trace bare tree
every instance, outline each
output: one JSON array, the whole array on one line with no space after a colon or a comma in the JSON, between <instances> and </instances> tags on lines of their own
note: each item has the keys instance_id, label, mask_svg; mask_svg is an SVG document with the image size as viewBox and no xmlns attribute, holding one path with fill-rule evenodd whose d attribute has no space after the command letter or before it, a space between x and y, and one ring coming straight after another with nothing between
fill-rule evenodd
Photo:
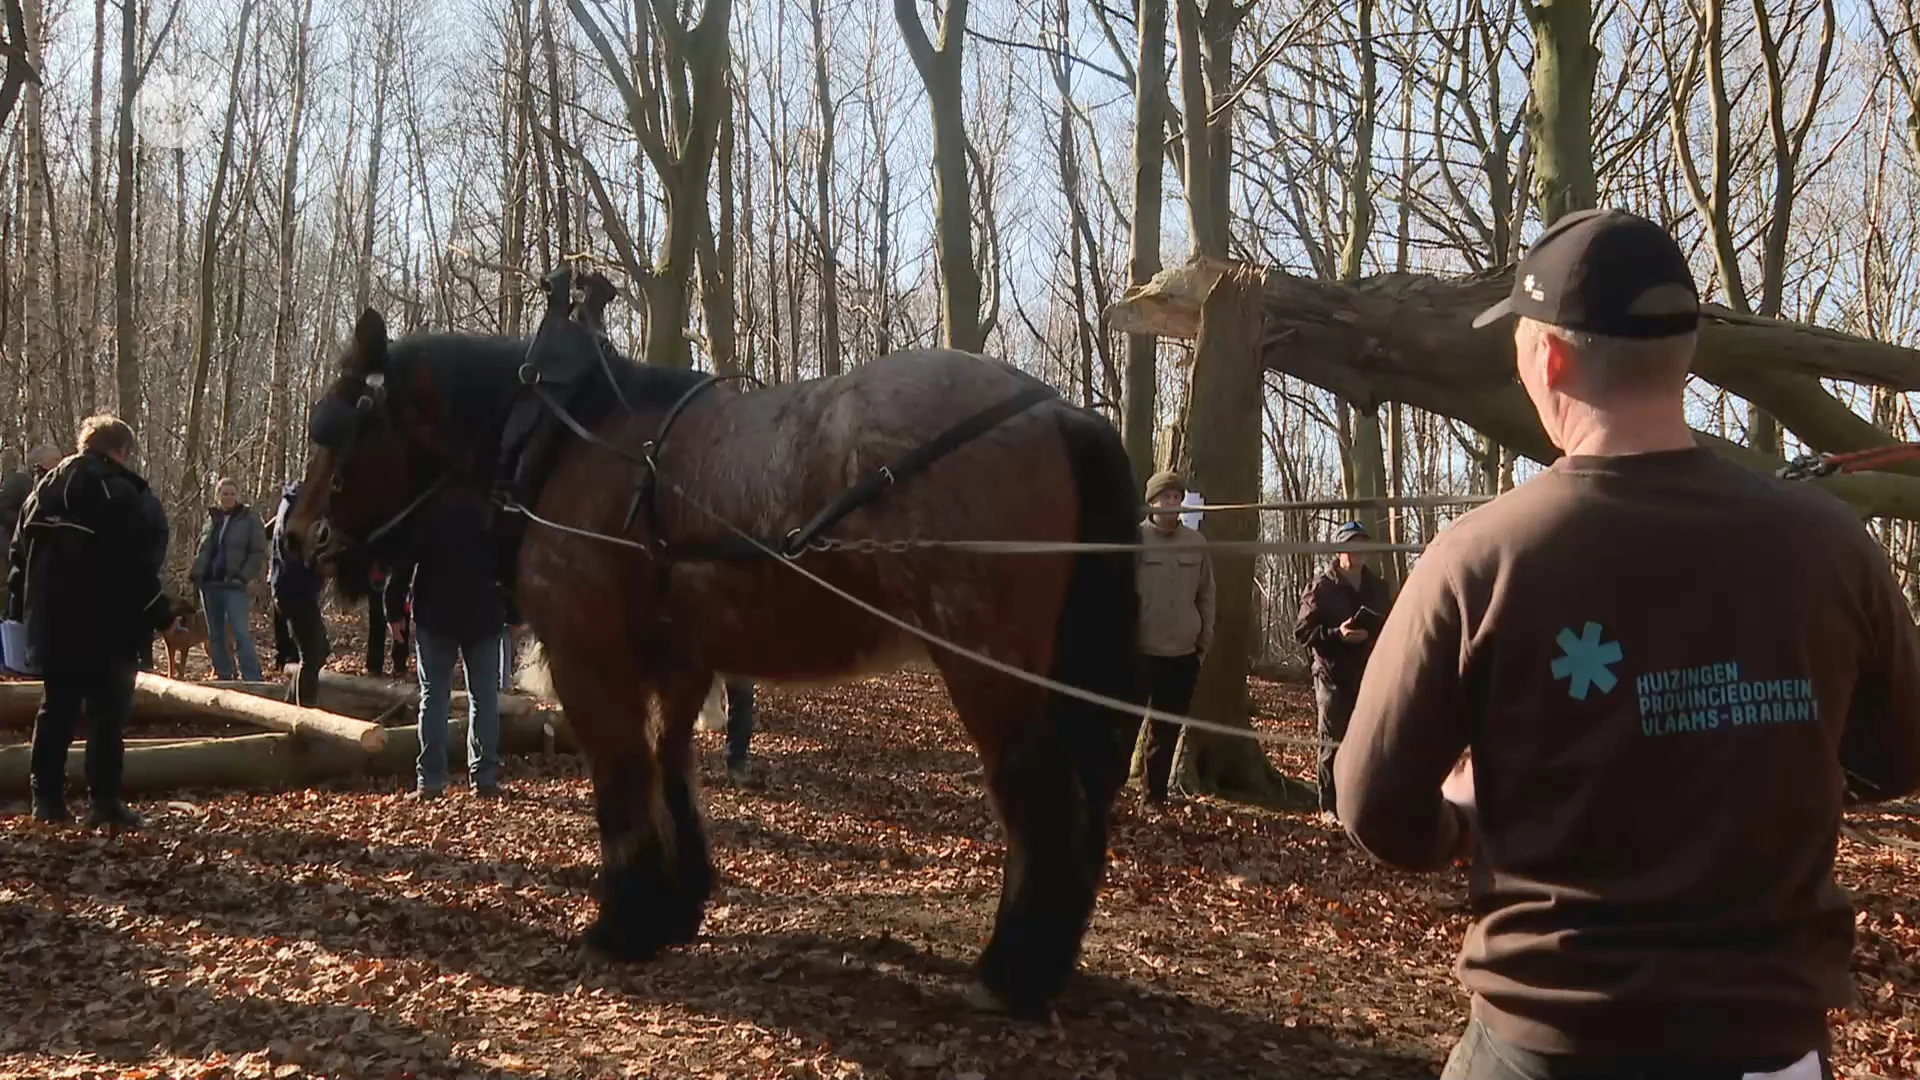
<instances>
[{"instance_id":1,"label":"bare tree","mask_svg":"<svg viewBox=\"0 0 1920 1080\"><path fill-rule=\"evenodd\" d=\"M963 53L969 0L950 0L938 25L938 46L931 42L924 27L915 0L894 0L894 11L909 52L928 96L933 134L933 165L937 206L935 220L937 256L941 280L941 326L946 347L975 352L983 350L985 333L981 317L982 282L973 251L973 213L966 130L963 113Z\"/></svg>"},{"instance_id":2,"label":"bare tree","mask_svg":"<svg viewBox=\"0 0 1920 1080\"><path fill-rule=\"evenodd\" d=\"M233 159L235 127L241 104L241 82L249 29L257 0L243 0L235 33L227 87L228 93L222 131L206 211L201 227L198 284L198 304L190 400L182 461L182 500L198 492L204 480L198 475L205 392L214 352L217 257L221 245L222 205Z\"/></svg>"},{"instance_id":3,"label":"bare tree","mask_svg":"<svg viewBox=\"0 0 1920 1080\"><path fill-rule=\"evenodd\" d=\"M647 18L637 19L635 56L648 58L630 69L582 0L567 0L570 12L592 41L621 98L630 127L659 178L666 208L666 225L651 273L641 283L648 305L647 362L685 368L690 362L687 338L689 292L696 247L705 218L710 173L722 118L730 106L727 82L731 0L703 0L700 18L689 28L672 0L647 0L658 42L647 36ZM655 64L666 74L664 89L654 70Z\"/></svg>"}]
</instances>

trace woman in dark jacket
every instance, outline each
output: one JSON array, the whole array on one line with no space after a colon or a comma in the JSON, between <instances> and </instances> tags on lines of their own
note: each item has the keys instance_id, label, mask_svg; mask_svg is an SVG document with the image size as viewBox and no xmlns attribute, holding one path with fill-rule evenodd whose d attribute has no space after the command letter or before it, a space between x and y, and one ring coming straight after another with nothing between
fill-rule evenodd
<instances>
[{"instance_id":1,"label":"woman in dark jacket","mask_svg":"<svg viewBox=\"0 0 1920 1080\"><path fill-rule=\"evenodd\" d=\"M490 508L479 496L449 491L425 507L415 525L410 550L415 562L394 566L385 597L388 613L404 610L409 596L421 694L418 717L420 752L416 769L416 797L437 798L448 784L447 747L452 676L456 660L464 666L470 706L467 746L469 780L478 796L498 795L499 691L502 637L508 620L507 599L499 581L498 561L490 530Z\"/></svg>"},{"instance_id":2,"label":"woman in dark jacket","mask_svg":"<svg viewBox=\"0 0 1920 1080\"><path fill-rule=\"evenodd\" d=\"M261 667L249 625L250 614L249 585L258 579L267 562L268 550L264 526L250 507L241 501L236 481L223 477L216 485L216 506L210 507L190 577L201 593L208 630L208 651L218 679L235 679L234 651L238 651L239 677L250 682L262 681ZM233 650L229 650L228 633L232 634Z\"/></svg>"}]
</instances>

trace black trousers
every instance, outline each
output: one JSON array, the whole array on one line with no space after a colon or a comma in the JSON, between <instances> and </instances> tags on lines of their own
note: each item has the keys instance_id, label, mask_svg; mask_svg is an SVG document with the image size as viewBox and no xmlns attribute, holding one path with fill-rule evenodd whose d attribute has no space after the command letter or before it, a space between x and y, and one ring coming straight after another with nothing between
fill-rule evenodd
<instances>
[{"instance_id":1,"label":"black trousers","mask_svg":"<svg viewBox=\"0 0 1920 1080\"><path fill-rule=\"evenodd\" d=\"M1158 711L1184 715L1190 708L1200 666L1198 653L1178 657L1143 656L1148 692L1147 705ZM1181 727L1176 723L1148 720L1144 767L1144 780L1148 799L1158 801L1166 799Z\"/></svg>"},{"instance_id":2,"label":"black trousers","mask_svg":"<svg viewBox=\"0 0 1920 1080\"><path fill-rule=\"evenodd\" d=\"M276 635L281 623L285 623L300 663L300 674L292 688L294 704L310 707L317 706L320 674L328 657L330 646L318 597L275 599Z\"/></svg>"},{"instance_id":3,"label":"black trousers","mask_svg":"<svg viewBox=\"0 0 1920 1080\"><path fill-rule=\"evenodd\" d=\"M382 590L376 587L368 596L368 620L366 670L369 675L381 675L385 673L388 650L388 620ZM410 634L404 634L391 641L392 672L397 677L405 675L410 647Z\"/></svg>"},{"instance_id":4,"label":"black trousers","mask_svg":"<svg viewBox=\"0 0 1920 1080\"><path fill-rule=\"evenodd\" d=\"M120 800L124 755L124 729L132 707L137 666L133 657L90 670L83 671L50 669L44 676L42 703L34 722L30 755L31 785L36 799L52 801L64 798L67 757L81 714L88 720L85 771L91 799L96 805L110 805Z\"/></svg>"},{"instance_id":5,"label":"black trousers","mask_svg":"<svg viewBox=\"0 0 1920 1080\"><path fill-rule=\"evenodd\" d=\"M1319 741L1316 776L1319 796L1319 807L1322 811L1337 813L1336 792L1333 765L1339 742L1344 739L1355 706L1356 692L1337 688L1317 677L1314 682L1318 719L1318 737Z\"/></svg>"},{"instance_id":6,"label":"black trousers","mask_svg":"<svg viewBox=\"0 0 1920 1080\"><path fill-rule=\"evenodd\" d=\"M275 670L282 669L288 664L298 661L300 656L293 629L282 609L280 601L276 598L272 606L274 638Z\"/></svg>"}]
</instances>

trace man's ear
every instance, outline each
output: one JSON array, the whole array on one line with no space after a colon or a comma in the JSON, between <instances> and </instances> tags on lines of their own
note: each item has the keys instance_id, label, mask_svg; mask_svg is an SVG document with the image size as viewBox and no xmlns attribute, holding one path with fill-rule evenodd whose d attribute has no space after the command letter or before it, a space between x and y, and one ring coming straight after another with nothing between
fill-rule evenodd
<instances>
[{"instance_id":1,"label":"man's ear","mask_svg":"<svg viewBox=\"0 0 1920 1080\"><path fill-rule=\"evenodd\" d=\"M1556 391L1564 391L1576 376L1576 361L1568 344L1554 334L1542 332L1539 337L1540 347L1544 354L1535 361L1544 364L1543 373L1546 387Z\"/></svg>"}]
</instances>

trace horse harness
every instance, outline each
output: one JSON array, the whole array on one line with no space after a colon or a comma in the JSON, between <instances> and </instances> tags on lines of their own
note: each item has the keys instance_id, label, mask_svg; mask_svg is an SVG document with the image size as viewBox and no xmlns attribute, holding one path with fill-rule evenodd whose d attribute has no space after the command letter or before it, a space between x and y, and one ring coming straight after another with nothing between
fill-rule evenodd
<instances>
[{"instance_id":1,"label":"horse harness","mask_svg":"<svg viewBox=\"0 0 1920 1080\"><path fill-rule=\"evenodd\" d=\"M637 465L638 474L623 523L622 535L631 531L636 520L645 518L649 550L664 566L676 562L796 558L820 544L822 536L852 514L882 498L893 486L923 472L947 455L1038 404L1057 397L1054 389L1022 372L1013 372L1025 384L1016 393L963 419L907 453L854 482L804 523L781 537L761 541L741 535L706 542L672 543L663 536L659 521L660 457L676 424L704 393L725 382L752 380L752 376L707 374L682 393L666 410L655 433L635 453L604 439L575 417L562 397L549 391L540 366L566 332L598 331L598 304L588 307L589 318L569 317L567 305L560 301L572 291L567 269L548 274L549 307L521 372L523 385L550 419L582 440ZM591 344L604 378L629 414L637 411L627 402L609 358L612 350L603 332L591 332ZM588 295L612 296L597 272L584 279ZM508 502L506 509L525 509ZM527 493L529 503L537 483Z\"/></svg>"}]
</instances>

